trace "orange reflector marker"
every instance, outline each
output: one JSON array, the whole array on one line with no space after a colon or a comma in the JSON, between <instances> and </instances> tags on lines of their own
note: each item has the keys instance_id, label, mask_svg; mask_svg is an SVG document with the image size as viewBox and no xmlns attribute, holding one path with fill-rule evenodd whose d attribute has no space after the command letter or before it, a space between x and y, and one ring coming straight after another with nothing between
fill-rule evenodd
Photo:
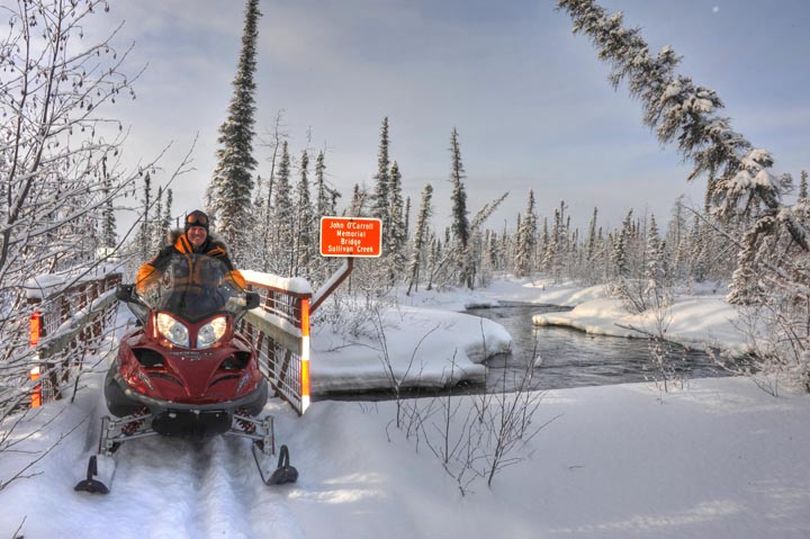
<instances>
[{"instance_id":1,"label":"orange reflector marker","mask_svg":"<svg viewBox=\"0 0 810 539\"><path fill-rule=\"evenodd\" d=\"M302 337L310 337L310 315L309 311L310 311L309 299L301 299L301 325Z\"/></svg>"},{"instance_id":2,"label":"orange reflector marker","mask_svg":"<svg viewBox=\"0 0 810 539\"><path fill-rule=\"evenodd\" d=\"M301 413L304 414L310 403L310 374L309 370L310 348L310 319L309 312L310 308L309 299L305 298L301 300L301 333L302 337L301 358Z\"/></svg>"},{"instance_id":3,"label":"orange reflector marker","mask_svg":"<svg viewBox=\"0 0 810 539\"><path fill-rule=\"evenodd\" d=\"M41 407L42 403L42 388L41 383L37 383L34 387L31 393L31 407L36 408ZM37 367L33 367L30 371L30 379L34 382L38 382L40 378L40 369L37 365Z\"/></svg>"},{"instance_id":4,"label":"orange reflector marker","mask_svg":"<svg viewBox=\"0 0 810 539\"><path fill-rule=\"evenodd\" d=\"M38 345L40 338L42 334L42 315L40 311L36 311L30 315L29 336L29 343L32 348Z\"/></svg>"}]
</instances>

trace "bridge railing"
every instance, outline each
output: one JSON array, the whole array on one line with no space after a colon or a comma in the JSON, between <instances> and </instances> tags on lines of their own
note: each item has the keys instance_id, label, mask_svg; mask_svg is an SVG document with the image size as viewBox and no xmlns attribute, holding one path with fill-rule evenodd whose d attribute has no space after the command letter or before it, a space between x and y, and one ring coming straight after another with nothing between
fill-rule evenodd
<instances>
[{"instance_id":1,"label":"bridge railing","mask_svg":"<svg viewBox=\"0 0 810 539\"><path fill-rule=\"evenodd\" d=\"M241 331L254 345L258 354L260 367L275 393L288 402L300 414L304 414L310 404L310 384L309 371L310 349L310 303L312 295L310 284L303 278L285 278L258 272L242 270L251 290L259 293L261 300L260 306L247 314L243 320Z\"/></svg>"},{"instance_id":2,"label":"bridge railing","mask_svg":"<svg viewBox=\"0 0 810 539\"><path fill-rule=\"evenodd\" d=\"M114 316L116 303L115 288L121 281L121 273L112 273L93 278L85 278L65 288L51 283L46 287L39 286L37 278L26 283L29 312L29 343L33 352L30 364L29 384L31 388L31 406L38 406L44 400L61 398L66 387L83 366L88 356L97 353L103 338Z\"/></svg>"}]
</instances>

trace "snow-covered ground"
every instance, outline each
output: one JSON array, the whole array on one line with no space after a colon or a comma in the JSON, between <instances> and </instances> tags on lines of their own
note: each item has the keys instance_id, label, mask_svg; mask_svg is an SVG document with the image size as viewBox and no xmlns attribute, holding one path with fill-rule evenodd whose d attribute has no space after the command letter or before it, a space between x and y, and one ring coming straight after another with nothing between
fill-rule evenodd
<instances>
[{"instance_id":1,"label":"snow-covered ground","mask_svg":"<svg viewBox=\"0 0 810 539\"><path fill-rule=\"evenodd\" d=\"M681 296L669 307L662 312L662 333L666 339L700 349L710 346L718 347L740 353L746 350L746 335L741 329L742 323L734 309L718 296ZM658 333L658 314L652 310L637 314L628 313L620 300L609 298L600 298L581 303L571 311L534 315L533 320L536 325L559 325L572 327L589 333L622 337L640 337Z\"/></svg>"},{"instance_id":2,"label":"snow-covered ground","mask_svg":"<svg viewBox=\"0 0 810 539\"><path fill-rule=\"evenodd\" d=\"M83 473L89 453L95 450L99 416L106 412L99 389L101 375L89 375L75 403L49 403L14 435L34 434L0 459L0 479L7 479L41 450L78 425L55 449L25 473L34 477L19 479L0 492L0 537L10 537L22 522L21 532L28 539L62 537L403 537L546 537L623 538L634 537L797 538L810 536L810 429L810 395L789 393L775 399L744 378L690 380L684 388L665 394L645 383L547 391L533 419L536 425L551 421L541 432L510 454L520 460L496 475L491 490L483 479L474 481L465 497L428 447L424 436L437 436L441 413L427 420L420 442L393 427L396 403L315 402L304 417L297 417L285 404L272 400L266 411L275 414L278 442L288 444L300 476L298 483L274 489L261 484L247 442L220 437L203 443L162 438L134 441L122 446L112 492L105 497L73 492L72 486ZM389 355L396 366L409 364L416 344L428 330L438 326L420 345L443 357L435 365L444 365L454 352L476 364L484 348L470 343L480 338L482 325L452 310L496 300L550 302L600 301L598 290L542 287L538 284L504 282L474 293L414 295L395 312L384 312ZM354 353L366 347L359 343L343 348L333 343L330 361L352 365L352 376L361 377L366 367ZM460 432L465 410L479 402L475 396L452 397L451 432ZM326 358L313 353L313 379ZM500 331L495 323L483 331L494 340ZM437 401L425 400L417 404L424 410ZM703 322L703 332L717 327Z\"/></svg>"},{"instance_id":3,"label":"snow-covered ground","mask_svg":"<svg viewBox=\"0 0 810 539\"><path fill-rule=\"evenodd\" d=\"M806 449L810 443L810 395L771 398L747 379L709 379L692 381L686 390L665 395L661 404L657 390L644 385L622 385L548 391L535 415L538 423L558 417L517 453L523 460L496 476L491 491L482 480L472 484L473 492L464 497L423 442L417 454L414 442L389 425L395 414L393 402L370 404L319 401L300 419L277 401L267 406L277 417L277 435L290 446L300 477L297 485L268 488L258 478L248 446L243 440L219 438L204 443L158 438L132 442L122 448L112 493L96 497L71 490L92 447L94 431L87 422L31 470L38 476L17 481L0 493L0 536L9 538L25 517L22 530L26 538L263 537L345 537L368 538L460 537L703 538L801 538L810 533L810 458ZM19 449L43 447L94 412L99 396L87 390L57 420ZM3 455L0 472L5 476L28 459L28 454ZM48 404L38 422L57 412L63 404ZM470 405L473 397L459 397L462 408Z\"/></svg>"}]
</instances>

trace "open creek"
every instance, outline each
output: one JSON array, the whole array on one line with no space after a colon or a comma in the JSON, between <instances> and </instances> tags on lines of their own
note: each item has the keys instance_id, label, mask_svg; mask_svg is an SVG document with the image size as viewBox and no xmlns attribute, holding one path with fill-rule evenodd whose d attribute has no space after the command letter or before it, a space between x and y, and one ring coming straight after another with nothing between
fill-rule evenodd
<instances>
[{"instance_id":1,"label":"open creek","mask_svg":"<svg viewBox=\"0 0 810 539\"><path fill-rule=\"evenodd\" d=\"M468 309L466 313L490 319L504 326L513 338L512 354L491 358L485 363L489 368L487 383L488 389L502 389L504 381L510 389L526 376L528 363L532 363L530 384L532 389L549 389L648 381L656 376L650 359L650 340L589 335L574 329L561 327L533 326L531 317L536 314L566 310L557 306L516 304L491 308ZM685 352L678 347L671 347L671 362L679 372L691 377L723 376L723 372L706 353L698 351Z\"/></svg>"},{"instance_id":2,"label":"open creek","mask_svg":"<svg viewBox=\"0 0 810 539\"><path fill-rule=\"evenodd\" d=\"M488 369L486 385L472 384L445 390L425 389L403 390L402 397L433 396L454 393L480 393L484 391L515 391L528 376L527 388L539 390L650 381L658 378L651 362L650 340L591 335L571 328L533 325L532 318L535 314L568 310L564 307L516 303L484 308L469 308L464 313L493 320L502 325L513 337L512 352L495 356L484 362ZM722 376L726 373L703 351L687 351L671 345L669 361L678 374L689 378ZM315 396L314 400L387 400L393 397L389 389L356 393L328 393Z\"/></svg>"}]
</instances>

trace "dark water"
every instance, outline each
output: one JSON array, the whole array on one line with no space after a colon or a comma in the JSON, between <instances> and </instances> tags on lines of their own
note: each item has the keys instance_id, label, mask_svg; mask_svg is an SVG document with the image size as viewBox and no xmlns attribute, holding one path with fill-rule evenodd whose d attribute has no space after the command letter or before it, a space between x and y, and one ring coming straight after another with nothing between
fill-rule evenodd
<instances>
[{"instance_id":1,"label":"dark water","mask_svg":"<svg viewBox=\"0 0 810 539\"><path fill-rule=\"evenodd\" d=\"M492 308L470 309L467 313L495 321L504 326L513 338L512 354L491 358L485 363L489 368L487 388L500 390L505 382L507 388L514 388L526 377L532 389L549 389L648 381L660 376L652 364L649 340L589 335L569 328L542 326L533 326L531 317L535 314L567 310L559 306L515 305ZM673 371L680 376L695 377L721 376L725 374L706 353L697 351L686 351L675 345L667 345L667 360Z\"/></svg>"}]
</instances>

